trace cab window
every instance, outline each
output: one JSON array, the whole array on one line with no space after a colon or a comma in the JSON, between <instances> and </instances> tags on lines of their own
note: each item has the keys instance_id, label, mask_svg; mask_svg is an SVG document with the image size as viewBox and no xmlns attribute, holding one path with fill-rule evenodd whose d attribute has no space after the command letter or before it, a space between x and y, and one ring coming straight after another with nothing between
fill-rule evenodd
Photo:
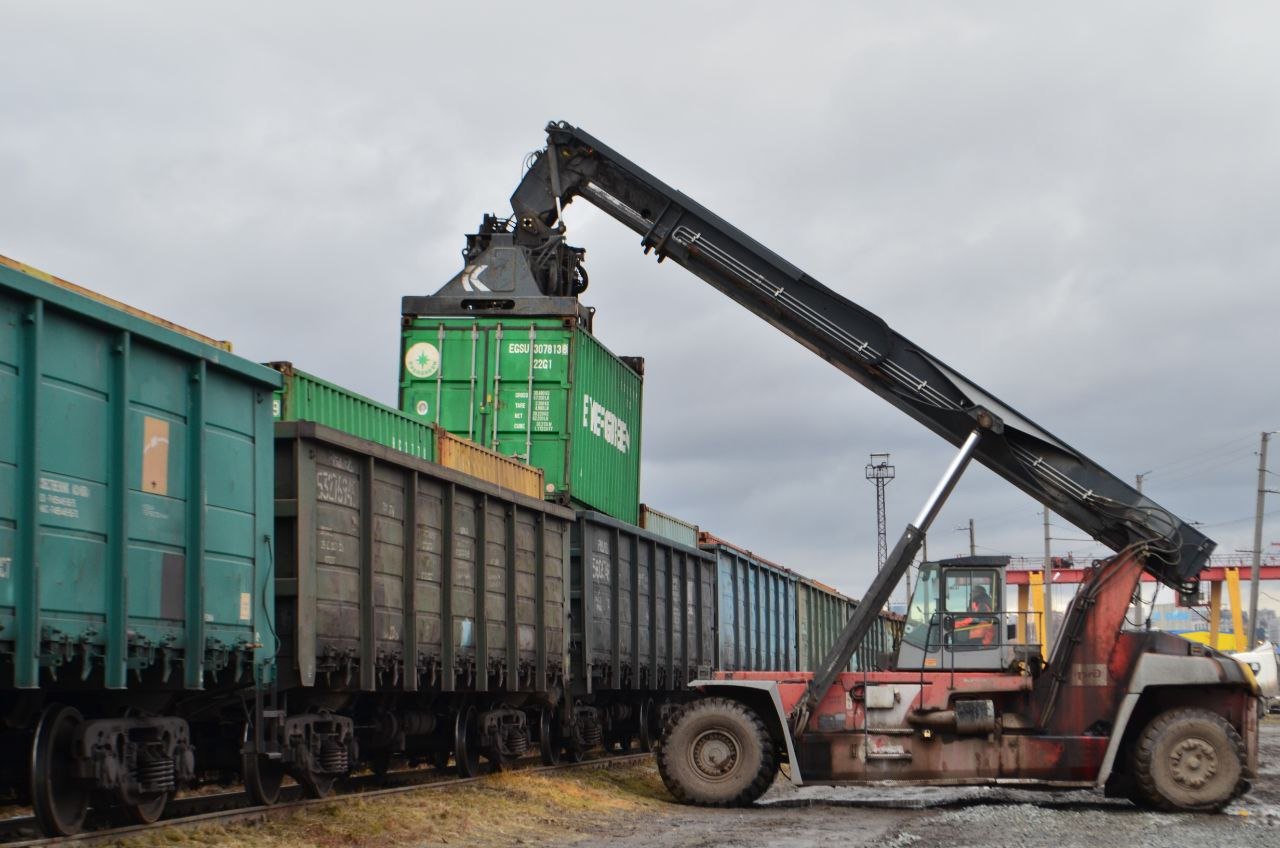
<instances>
[{"instance_id":1,"label":"cab window","mask_svg":"<svg viewBox=\"0 0 1280 848\"><path fill-rule=\"evenodd\" d=\"M939 610L939 570L937 564L925 563L920 567L904 626L903 639L910 644L922 649L937 650L940 646L936 629L935 613ZM935 630L930 638L930 632L932 626Z\"/></svg>"},{"instance_id":2,"label":"cab window","mask_svg":"<svg viewBox=\"0 0 1280 848\"><path fill-rule=\"evenodd\" d=\"M998 611L997 596L999 589L996 569L947 569L945 577L945 610L952 613L961 612L992 613Z\"/></svg>"}]
</instances>

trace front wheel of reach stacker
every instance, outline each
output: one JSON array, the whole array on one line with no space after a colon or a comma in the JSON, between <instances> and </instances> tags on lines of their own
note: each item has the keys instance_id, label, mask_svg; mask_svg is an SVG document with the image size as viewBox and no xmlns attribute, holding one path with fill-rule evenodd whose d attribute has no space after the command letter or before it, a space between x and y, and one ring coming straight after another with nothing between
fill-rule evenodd
<instances>
[{"instance_id":1,"label":"front wheel of reach stacker","mask_svg":"<svg viewBox=\"0 0 1280 848\"><path fill-rule=\"evenodd\" d=\"M1132 764L1135 781L1135 799L1160 809L1205 811L1218 809L1244 790L1243 768L1245 756L1243 741L1231 724L1218 714L1205 709L1181 708L1167 711L1154 718L1141 733L1132 752Z\"/></svg>"},{"instance_id":2,"label":"front wheel of reach stacker","mask_svg":"<svg viewBox=\"0 0 1280 848\"><path fill-rule=\"evenodd\" d=\"M663 782L674 797L681 802L702 806L747 806L761 796L772 783L778 768L776 749L762 720L751 708L735 700L713 697L696 701L684 708L669 724L658 746L657 760Z\"/></svg>"}]
</instances>

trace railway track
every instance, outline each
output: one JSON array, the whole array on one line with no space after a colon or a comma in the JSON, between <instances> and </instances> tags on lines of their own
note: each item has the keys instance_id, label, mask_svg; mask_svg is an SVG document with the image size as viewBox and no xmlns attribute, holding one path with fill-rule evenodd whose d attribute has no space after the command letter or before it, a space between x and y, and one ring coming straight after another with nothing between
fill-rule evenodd
<instances>
[{"instance_id":1,"label":"railway track","mask_svg":"<svg viewBox=\"0 0 1280 848\"><path fill-rule=\"evenodd\" d=\"M74 836L48 838L38 836L38 827L34 817L18 817L0 820L0 847L5 848L34 848L42 846L88 845L112 842L164 828L267 820L291 814L311 807L342 802L346 800L378 798L411 792L450 788L483 781L489 775L467 778L451 776L429 769L412 769L392 772L380 778L369 775L349 779L338 785L336 794L322 799L302 798L301 787L291 786L282 790L282 801L270 806L250 806L243 791L192 796L174 799L169 803L165 818L151 825L118 826L107 820L90 818L86 832ZM545 773L580 768L609 768L653 757L652 753L641 752L600 756L575 763L562 763L552 766L516 763L507 770L534 773Z\"/></svg>"}]
</instances>

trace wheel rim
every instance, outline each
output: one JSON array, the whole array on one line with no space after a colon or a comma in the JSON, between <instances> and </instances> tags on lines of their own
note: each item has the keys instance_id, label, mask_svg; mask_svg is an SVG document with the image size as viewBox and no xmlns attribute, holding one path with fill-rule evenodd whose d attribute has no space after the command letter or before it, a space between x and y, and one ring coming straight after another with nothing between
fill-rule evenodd
<instances>
[{"instance_id":1,"label":"wheel rim","mask_svg":"<svg viewBox=\"0 0 1280 848\"><path fill-rule=\"evenodd\" d=\"M1176 785L1188 790L1197 790L1202 788L1214 777L1218 770L1217 751L1207 740L1196 737L1189 737L1178 742L1169 751L1169 772Z\"/></svg>"},{"instance_id":2,"label":"wheel rim","mask_svg":"<svg viewBox=\"0 0 1280 848\"><path fill-rule=\"evenodd\" d=\"M689 749L690 765L703 778L710 781L718 781L726 779L735 771L741 760L741 744L734 734L723 728L713 728L700 732Z\"/></svg>"},{"instance_id":3,"label":"wheel rim","mask_svg":"<svg viewBox=\"0 0 1280 848\"><path fill-rule=\"evenodd\" d=\"M32 748L30 782L33 811L42 828L50 836L62 836L74 834L80 830L88 810L90 791L74 774L74 748L76 732L83 720L81 714L73 708L55 705L46 709L39 722Z\"/></svg>"}]
</instances>

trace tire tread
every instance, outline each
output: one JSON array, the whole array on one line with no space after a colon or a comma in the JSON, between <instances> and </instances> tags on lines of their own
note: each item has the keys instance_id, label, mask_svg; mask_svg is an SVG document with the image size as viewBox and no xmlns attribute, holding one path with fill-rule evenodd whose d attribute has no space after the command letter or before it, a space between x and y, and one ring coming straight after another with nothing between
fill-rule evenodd
<instances>
[{"instance_id":1,"label":"tire tread","mask_svg":"<svg viewBox=\"0 0 1280 848\"><path fill-rule=\"evenodd\" d=\"M1220 809L1227 803L1247 790L1248 784L1242 767L1237 783L1226 800L1188 807L1177 804L1162 795L1157 786L1154 773L1155 763L1155 749L1162 735L1172 725L1184 719L1210 720L1222 729L1242 766L1245 760L1245 746L1242 738L1232 725L1216 713L1204 709L1185 707L1168 710L1156 717L1144 728L1135 744L1132 759L1134 779L1134 801L1164 811L1195 810L1210 811Z\"/></svg>"},{"instance_id":2,"label":"tire tread","mask_svg":"<svg viewBox=\"0 0 1280 848\"><path fill-rule=\"evenodd\" d=\"M660 774L666 787L679 802L696 806L725 808L749 806L769 789L776 775L778 768L777 751L767 728L755 711L738 701L721 697L711 697L698 700L672 712L655 747L656 758ZM674 776L670 758L677 756L666 743L677 724L687 716L700 712L724 710L736 713L747 722L761 749L761 764L751 782L735 795L728 798L710 799L691 796Z\"/></svg>"}]
</instances>

